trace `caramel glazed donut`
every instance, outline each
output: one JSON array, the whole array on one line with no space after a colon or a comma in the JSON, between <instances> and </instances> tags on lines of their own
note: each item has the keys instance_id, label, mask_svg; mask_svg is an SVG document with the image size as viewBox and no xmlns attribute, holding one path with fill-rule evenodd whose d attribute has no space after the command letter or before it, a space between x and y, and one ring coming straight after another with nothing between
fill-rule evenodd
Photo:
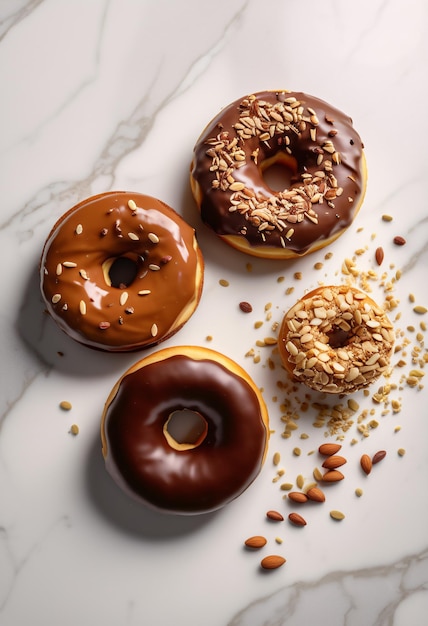
<instances>
[{"instance_id":1,"label":"caramel glazed donut","mask_svg":"<svg viewBox=\"0 0 428 626\"><path fill-rule=\"evenodd\" d=\"M278 335L278 346L283 365L293 378L304 383L312 389L323 392L348 394L365 387L387 372L392 354L395 337L393 327L385 313L366 293L347 285L319 287L303 296L284 316Z\"/></svg>"},{"instance_id":2,"label":"caramel glazed donut","mask_svg":"<svg viewBox=\"0 0 428 626\"><path fill-rule=\"evenodd\" d=\"M237 364L222 354L202 347L185 346L168 348L155 352L135 364L117 381L106 402L101 422L102 451L107 471L122 490L136 500L162 512L186 515L205 513L219 509L243 493L259 474L266 455L269 435L267 410L260 392L248 374Z\"/></svg>"},{"instance_id":3,"label":"caramel glazed donut","mask_svg":"<svg viewBox=\"0 0 428 626\"><path fill-rule=\"evenodd\" d=\"M287 91L266 91L250 95L229 105L212 120L201 134L194 149L190 180L192 191L201 214L202 221L233 247L258 257L287 259L300 256L321 248L332 242L350 226L363 201L367 179L363 145L348 116L320 99L302 93ZM279 192L272 190L263 179L263 173L274 164L281 164L289 171L291 178L289 187Z\"/></svg>"},{"instance_id":4,"label":"caramel glazed donut","mask_svg":"<svg viewBox=\"0 0 428 626\"><path fill-rule=\"evenodd\" d=\"M171 208L159 200L142 194L113 191L91 197L81 202L60 218L53 228L45 244L40 265L41 290L49 313L63 331L75 340L92 348L113 352L131 351L154 345L166 339L179 330L194 312L200 300L203 283L203 259L193 229Z\"/></svg>"}]
</instances>

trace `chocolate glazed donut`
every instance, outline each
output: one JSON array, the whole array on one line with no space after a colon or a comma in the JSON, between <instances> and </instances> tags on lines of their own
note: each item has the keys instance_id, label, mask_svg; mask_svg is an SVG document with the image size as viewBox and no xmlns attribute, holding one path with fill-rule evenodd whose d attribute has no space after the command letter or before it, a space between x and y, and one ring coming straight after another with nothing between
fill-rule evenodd
<instances>
[{"instance_id":1,"label":"chocolate glazed donut","mask_svg":"<svg viewBox=\"0 0 428 626\"><path fill-rule=\"evenodd\" d=\"M194 230L171 208L159 200L139 193L107 192L82 201L60 218L53 228L44 246L40 266L41 291L48 311L59 327L75 340L89 347L112 352L122 352L145 348L163 341L179 330L195 311L201 297L204 267L202 254L198 246Z\"/></svg>"},{"instance_id":2,"label":"chocolate glazed donut","mask_svg":"<svg viewBox=\"0 0 428 626\"><path fill-rule=\"evenodd\" d=\"M351 118L326 102L304 93L283 90L260 92L247 96L228 105L207 125L195 145L190 176L191 188L203 221L223 240L239 250L255 256L281 259L294 258L324 247L335 239L349 227L361 206L365 192L367 175L362 141L353 127ZM269 186L263 174L273 165L282 166L290 180L281 191L276 191Z\"/></svg>"},{"instance_id":3,"label":"chocolate glazed donut","mask_svg":"<svg viewBox=\"0 0 428 626\"><path fill-rule=\"evenodd\" d=\"M259 391L247 373L238 365L223 355L205 348L185 346L161 350L138 362L126 372L116 384L106 402L101 425L102 449L107 471L124 491L138 500L163 512L188 515L215 511L239 496L254 480L259 473L265 457L268 439L268 417L266 407Z\"/></svg>"}]
</instances>

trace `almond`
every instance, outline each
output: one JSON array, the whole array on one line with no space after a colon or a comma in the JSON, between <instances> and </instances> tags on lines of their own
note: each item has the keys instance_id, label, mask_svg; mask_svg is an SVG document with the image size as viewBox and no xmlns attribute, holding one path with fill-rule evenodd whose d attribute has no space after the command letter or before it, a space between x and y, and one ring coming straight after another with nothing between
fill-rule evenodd
<instances>
[{"instance_id":1,"label":"almond","mask_svg":"<svg viewBox=\"0 0 428 626\"><path fill-rule=\"evenodd\" d=\"M266 545L267 541L265 537L261 536L254 536L250 537L244 542L246 546L251 548L258 549Z\"/></svg>"},{"instance_id":2,"label":"almond","mask_svg":"<svg viewBox=\"0 0 428 626\"><path fill-rule=\"evenodd\" d=\"M318 449L319 453L324 456L330 456L335 454L340 450L342 446L340 444L330 443L326 443L321 445L320 445Z\"/></svg>"},{"instance_id":3,"label":"almond","mask_svg":"<svg viewBox=\"0 0 428 626\"><path fill-rule=\"evenodd\" d=\"M281 513L278 512L274 510L270 510L268 511L267 511L266 515L270 520L277 521L282 521L285 519L284 518Z\"/></svg>"},{"instance_id":4,"label":"almond","mask_svg":"<svg viewBox=\"0 0 428 626\"><path fill-rule=\"evenodd\" d=\"M335 469L343 465L347 462L345 458L341 456L335 455L331 455L333 456L330 456L323 462L322 467L323 467L327 469Z\"/></svg>"},{"instance_id":5,"label":"almond","mask_svg":"<svg viewBox=\"0 0 428 626\"><path fill-rule=\"evenodd\" d=\"M287 560L283 557L278 555L269 555L265 557L264 557L261 562L261 567L268 570L275 569L283 565L286 561Z\"/></svg>"},{"instance_id":6,"label":"almond","mask_svg":"<svg viewBox=\"0 0 428 626\"><path fill-rule=\"evenodd\" d=\"M295 512L291 512L288 517L289 521L295 525L300 526L305 526L307 523L305 519L302 516Z\"/></svg>"},{"instance_id":7,"label":"almond","mask_svg":"<svg viewBox=\"0 0 428 626\"><path fill-rule=\"evenodd\" d=\"M394 244L401 246L406 244L406 240L401 236L395 236L393 240Z\"/></svg>"},{"instance_id":8,"label":"almond","mask_svg":"<svg viewBox=\"0 0 428 626\"><path fill-rule=\"evenodd\" d=\"M318 502L324 502L325 500L325 495L323 491L317 487L311 487L306 493L307 496L310 500Z\"/></svg>"},{"instance_id":9,"label":"almond","mask_svg":"<svg viewBox=\"0 0 428 626\"><path fill-rule=\"evenodd\" d=\"M384 259L384 251L382 247L378 247L375 251L375 259L378 265L380 266L382 263Z\"/></svg>"},{"instance_id":10,"label":"almond","mask_svg":"<svg viewBox=\"0 0 428 626\"><path fill-rule=\"evenodd\" d=\"M325 482L337 482L344 479L344 475L338 470L329 470L323 474L322 479Z\"/></svg>"},{"instance_id":11,"label":"almond","mask_svg":"<svg viewBox=\"0 0 428 626\"><path fill-rule=\"evenodd\" d=\"M291 492L287 495L289 499L295 502L301 503L305 503L308 499L307 495L305 493L301 492Z\"/></svg>"},{"instance_id":12,"label":"almond","mask_svg":"<svg viewBox=\"0 0 428 626\"><path fill-rule=\"evenodd\" d=\"M376 464L385 458L386 454L386 451L380 450L373 455L372 459L372 463L373 465Z\"/></svg>"},{"instance_id":13,"label":"almond","mask_svg":"<svg viewBox=\"0 0 428 626\"><path fill-rule=\"evenodd\" d=\"M372 467L372 462L371 458L366 454L362 454L360 461L360 464L362 469L366 475L370 474Z\"/></svg>"}]
</instances>

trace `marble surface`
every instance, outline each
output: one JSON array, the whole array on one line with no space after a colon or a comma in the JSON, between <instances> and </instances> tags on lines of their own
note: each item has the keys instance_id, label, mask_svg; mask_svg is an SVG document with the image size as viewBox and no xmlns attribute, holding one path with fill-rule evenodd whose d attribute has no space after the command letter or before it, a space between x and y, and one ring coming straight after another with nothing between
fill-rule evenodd
<instances>
[{"instance_id":1,"label":"marble surface","mask_svg":"<svg viewBox=\"0 0 428 626\"><path fill-rule=\"evenodd\" d=\"M420 326L428 316L414 314L414 305L428 306L426 287L428 232L425 189L428 131L426 122L428 43L428 5L421 0L362 0L358 3L308 0L163 1L112 0L8 0L0 3L1 148L0 153L0 253L2 258L0 460L0 623L9 626L141 625L238 626L325 624L417 626L425 624L428 607L428 510L426 488L428 477L426 389L405 382L412 368L423 370L425 334ZM201 304L190 322L165 345L202 344L226 353L244 366L264 392L273 431L267 460L259 479L236 501L216 514L192 518L166 517L141 508L117 490L103 468L98 425L103 404L117 377L142 355L104 355L74 344L45 316L38 289L37 267L42 245L54 221L78 200L111 188L138 191L163 199L195 226L206 261L206 282ZM194 142L204 126L224 104L254 91L279 88L301 90L325 99L350 114L365 143L369 174L368 194L357 220L331 248L289 264L251 259L226 247L200 223L189 189L188 170ZM374 297L394 304L390 313L403 349L395 355L391 378L352 398L359 404L345 432L330 433L328 423L314 427L319 412L312 403L324 402L329 417L340 400L285 390L286 378L272 346L260 346L295 299L320 282L343 282L342 263L353 256L359 272L376 272L370 282ZM317 446L340 437L346 459L345 480L326 489L326 503L298 509L308 521L304 529L266 520L265 511L276 508L285 516L297 507L284 499L280 485L303 476L307 484L320 463ZM385 450L388 456L366 477L359 468L360 455ZM279 570L263 572L259 559L275 552L288 560ZM243 541L252 534L265 534L269 544L258 553L245 551ZM381 384L392 385L386 400L376 404L372 396ZM283 415L292 415L297 428L285 438ZM242 299L253 303L253 313L245 316L237 306ZM375 264L374 252L379 245L386 251L381 269ZM342 511L346 518L337 523L328 514L333 508ZM73 404L69 413L58 408L63 399ZM392 244L396 234L407 239L403 247ZM272 465L275 451L281 454L280 466ZM80 427L77 437L69 433L72 423ZM278 468L286 473L275 481Z\"/></svg>"}]
</instances>

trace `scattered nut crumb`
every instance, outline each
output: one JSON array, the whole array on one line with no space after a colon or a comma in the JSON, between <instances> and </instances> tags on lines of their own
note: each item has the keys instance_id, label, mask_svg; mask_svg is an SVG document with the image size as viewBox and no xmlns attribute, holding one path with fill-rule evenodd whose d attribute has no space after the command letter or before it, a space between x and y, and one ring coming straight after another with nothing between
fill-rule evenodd
<instances>
[{"instance_id":1,"label":"scattered nut crumb","mask_svg":"<svg viewBox=\"0 0 428 626\"><path fill-rule=\"evenodd\" d=\"M72 408L72 404L68 401L61 401L59 405L62 410L67 411L71 410Z\"/></svg>"},{"instance_id":2,"label":"scattered nut crumb","mask_svg":"<svg viewBox=\"0 0 428 626\"><path fill-rule=\"evenodd\" d=\"M75 436L78 435L79 431L79 427L75 424L73 424L70 429L70 433Z\"/></svg>"},{"instance_id":3,"label":"scattered nut crumb","mask_svg":"<svg viewBox=\"0 0 428 626\"><path fill-rule=\"evenodd\" d=\"M406 452L404 448L399 448L397 451L398 455L402 457L403 456L404 456Z\"/></svg>"},{"instance_id":4,"label":"scattered nut crumb","mask_svg":"<svg viewBox=\"0 0 428 626\"><path fill-rule=\"evenodd\" d=\"M345 516L341 511L335 510L331 510L330 513L330 517L335 520L338 521L344 520Z\"/></svg>"},{"instance_id":5,"label":"scattered nut crumb","mask_svg":"<svg viewBox=\"0 0 428 626\"><path fill-rule=\"evenodd\" d=\"M357 497L361 497L363 494L363 490L360 488L356 488L355 491L355 493Z\"/></svg>"},{"instance_id":6,"label":"scattered nut crumb","mask_svg":"<svg viewBox=\"0 0 428 626\"><path fill-rule=\"evenodd\" d=\"M230 284L228 280L224 279L220 279L219 282L220 285L224 287L230 286L228 285Z\"/></svg>"}]
</instances>

